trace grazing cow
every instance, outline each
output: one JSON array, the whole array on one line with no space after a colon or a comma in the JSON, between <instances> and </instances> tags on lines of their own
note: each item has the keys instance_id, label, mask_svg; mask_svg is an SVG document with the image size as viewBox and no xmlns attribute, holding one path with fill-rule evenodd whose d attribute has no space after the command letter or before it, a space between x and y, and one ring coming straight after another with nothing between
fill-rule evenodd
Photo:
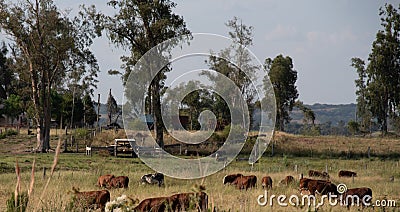
<instances>
[{"instance_id":1,"label":"grazing cow","mask_svg":"<svg viewBox=\"0 0 400 212\"><path fill-rule=\"evenodd\" d=\"M223 182L224 186L226 184L232 184L236 179L237 178L243 176L243 175L239 173L240 174L235 174L227 175L223 178Z\"/></svg>"},{"instance_id":2,"label":"grazing cow","mask_svg":"<svg viewBox=\"0 0 400 212\"><path fill-rule=\"evenodd\" d=\"M250 188L256 187L257 179L258 178L254 175L249 175L251 176L241 176L237 177L233 183L231 184L237 185L235 186L239 189L246 189L246 190Z\"/></svg>"},{"instance_id":3,"label":"grazing cow","mask_svg":"<svg viewBox=\"0 0 400 212\"><path fill-rule=\"evenodd\" d=\"M89 191L81 192L75 188L73 188L74 194L74 204L76 208L94 209L99 208L103 211L104 211L106 203L111 200L110 199L110 195L109 191L105 190L95 191Z\"/></svg>"},{"instance_id":4,"label":"grazing cow","mask_svg":"<svg viewBox=\"0 0 400 212\"><path fill-rule=\"evenodd\" d=\"M367 206L363 203L366 203L371 204L372 196L372 191L371 189L366 187L361 187L363 188L355 188L349 189L344 193L342 195L342 200L347 207L349 209L352 204L358 205L362 205L362 207Z\"/></svg>"},{"instance_id":5,"label":"grazing cow","mask_svg":"<svg viewBox=\"0 0 400 212\"><path fill-rule=\"evenodd\" d=\"M269 189L267 188L271 189L272 187L272 178L269 176L264 176L262 179L262 188L265 189Z\"/></svg>"},{"instance_id":6,"label":"grazing cow","mask_svg":"<svg viewBox=\"0 0 400 212\"><path fill-rule=\"evenodd\" d=\"M315 196L316 193L323 195L325 195L329 193L334 194L338 194L337 190L337 186L329 181L323 180L318 180L306 178L304 178L300 180L300 190L302 194L303 190L308 190L310 194Z\"/></svg>"},{"instance_id":7,"label":"grazing cow","mask_svg":"<svg viewBox=\"0 0 400 212\"><path fill-rule=\"evenodd\" d=\"M171 205L173 201L170 197L156 197L154 198L148 198L141 201L133 210L133 211L142 212L146 212L150 211L159 212L168 211L168 209L171 209Z\"/></svg>"},{"instance_id":8,"label":"grazing cow","mask_svg":"<svg viewBox=\"0 0 400 212\"><path fill-rule=\"evenodd\" d=\"M109 184L111 179L115 177L114 175L108 174L107 175L103 175L98 178L97 185L100 187L105 187Z\"/></svg>"},{"instance_id":9,"label":"grazing cow","mask_svg":"<svg viewBox=\"0 0 400 212\"><path fill-rule=\"evenodd\" d=\"M340 170L338 174L339 177L357 177L357 173L352 171Z\"/></svg>"},{"instance_id":10,"label":"grazing cow","mask_svg":"<svg viewBox=\"0 0 400 212\"><path fill-rule=\"evenodd\" d=\"M112 188L128 188L129 180L130 179L126 176L117 176L119 177L115 177L110 180L109 187Z\"/></svg>"},{"instance_id":11,"label":"grazing cow","mask_svg":"<svg viewBox=\"0 0 400 212\"><path fill-rule=\"evenodd\" d=\"M194 209L193 207L199 211L203 212L208 210L208 195L202 191L197 193L183 193L175 194L171 196L167 197L163 197L149 198L141 201L138 206L134 207L133 211L145 212L150 211L155 211L159 212L164 211L186 211Z\"/></svg>"},{"instance_id":12,"label":"grazing cow","mask_svg":"<svg viewBox=\"0 0 400 212\"><path fill-rule=\"evenodd\" d=\"M309 170L308 174L310 178L311 177L318 177L326 179L329 179L330 177L328 173L324 171L325 172L322 172L314 170Z\"/></svg>"},{"instance_id":13,"label":"grazing cow","mask_svg":"<svg viewBox=\"0 0 400 212\"><path fill-rule=\"evenodd\" d=\"M191 192L192 193L181 193L170 196L171 200L173 201L171 205L173 211L193 211L191 210L196 209L199 211L203 212L208 210L208 195L204 192L199 192L195 193Z\"/></svg>"},{"instance_id":14,"label":"grazing cow","mask_svg":"<svg viewBox=\"0 0 400 212\"><path fill-rule=\"evenodd\" d=\"M152 174L148 174L144 175L141 177L141 181L142 183L153 184L158 184L158 185L160 188L163 184L164 186L164 175L161 173L156 173Z\"/></svg>"},{"instance_id":15,"label":"grazing cow","mask_svg":"<svg viewBox=\"0 0 400 212\"><path fill-rule=\"evenodd\" d=\"M282 180L281 179L280 184L286 185L287 186L291 184L295 181L293 176L289 176L291 175L287 176Z\"/></svg>"}]
</instances>

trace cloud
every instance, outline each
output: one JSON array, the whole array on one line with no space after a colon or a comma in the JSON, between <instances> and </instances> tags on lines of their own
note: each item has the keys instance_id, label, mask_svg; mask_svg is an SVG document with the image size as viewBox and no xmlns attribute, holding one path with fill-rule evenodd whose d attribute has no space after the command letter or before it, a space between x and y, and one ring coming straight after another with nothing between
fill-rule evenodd
<instances>
[{"instance_id":1,"label":"cloud","mask_svg":"<svg viewBox=\"0 0 400 212\"><path fill-rule=\"evenodd\" d=\"M297 34L297 29L293 26L283 26L279 24L273 30L266 34L265 39L268 41L286 39L292 39L296 37L298 33Z\"/></svg>"},{"instance_id":2,"label":"cloud","mask_svg":"<svg viewBox=\"0 0 400 212\"><path fill-rule=\"evenodd\" d=\"M346 29L338 32L334 32L330 33L318 31L311 31L306 33L306 35L308 42L315 43L321 43L319 42L330 44L337 44L351 42L358 40L358 36L353 33L350 29Z\"/></svg>"}]
</instances>

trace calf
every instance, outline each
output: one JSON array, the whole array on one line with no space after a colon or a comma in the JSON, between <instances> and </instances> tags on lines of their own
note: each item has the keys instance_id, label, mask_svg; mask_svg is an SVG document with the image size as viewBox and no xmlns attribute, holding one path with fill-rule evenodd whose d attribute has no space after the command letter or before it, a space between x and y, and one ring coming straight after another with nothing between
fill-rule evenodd
<instances>
[{"instance_id":1,"label":"calf","mask_svg":"<svg viewBox=\"0 0 400 212\"><path fill-rule=\"evenodd\" d=\"M346 205L348 209L349 209L351 205L355 204L357 205L361 204L364 208L366 205L365 203L371 204L372 196L372 191L371 189L366 187L361 187L363 188L355 188L349 189L344 193L342 195L342 201L344 201L344 205Z\"/></svg>"},{"instance_id":2,"label":"calf","mask_svg":"<svg viewBox=\"0 0 400 212\"><path fill-rule=\"evenodd\" d=\"M128 188L129 180L130 179L126 176L117 176L119 177L115 177L110 180L109 185L110 188Z\"/></svg>"},{"instance_id":3,"label":"calf","mask_svg":"<svg viewBox=\"0 0 400 212\"><path fill-rule=\"evenodd\" d=\"M357 173L352 171L342 170L340 170L338 174L339 177L357 177Z\"/></svg>"},{"instance_id":4,"label":"calf","mask_svg":"<svg viewBox=\"0 0 400 212\"><path fill-rule=\"evenodd\" d=\"M280 184L286 185L287 186L293 183L294 181L294 177L289 175L290 176L286 176L282 181L281 179Z\"/></svg>"},{"instance_id":5,"label":"calf","mask_svg":"<svg viewBox=\"0 0 400 212\"><path fill-rule=\"evenodd\" d=\"M228 184L232 184L236 179L237 178L243 176L243 175L239 173L240 174L236 174L226 175L223 179L223 183L224 185Z\"/></svg>"},{"instance_id":6,"label":"calf","mask_svg":"<svg viewBox=\"0 0 400 212\"><path fill-rule=\"evenodd\" d=\"M160 188L163 184L164 186L164 175L161 173L156 173L152 174L148 174L144 175L141 177L141 181L142 183L153 184L158 184L158 185Z\"/></svg>"},{"instance_id":7,"label":"calf","mask_svg":"<svg viewBox=\"0 0 400 212\"><path fill-rule=\"evenodd\" d=\"M262 179L262 188L265 189L269 189L267 188L271 189L272 187L272 178L269 176L264 176Z\"/></svg>"},{"instance_id":8,"label":"calf","mask_svg":"<svg viewBox=\"0 0 400 212\"><path fill-rule=\"evenodd\" d=\"M103 211L104 211L106 203L111 200L110 199L110 194L107 190L95 191L89 191L81 192L73 187L74 195L74 204L76 208L94 209L99 208Z\"/></svg>"},{"instance_id":9,"label":"calf","mask_svg":"<svg viewBox=\"0 0 400 212\"><path fill-rule=\"evenodd\" d=\"M115 177L114 175L108 174L107 175L103 175L98 178L97 185L100 187L105 187L109 184L111 179Z\"/></svg>"},{"instance_id":10,"label":"calf","mask_svg":"<svg viewBox=\"0 0 400 212\"><path fill-rule=\"evenodd\" d=\"M329 174L326 172L325 171L323 172L318 171L314 170L309 170L308 175L309 173L309 177L318 177L326 179L329 179Z\"/></svg>"}]
</instances>

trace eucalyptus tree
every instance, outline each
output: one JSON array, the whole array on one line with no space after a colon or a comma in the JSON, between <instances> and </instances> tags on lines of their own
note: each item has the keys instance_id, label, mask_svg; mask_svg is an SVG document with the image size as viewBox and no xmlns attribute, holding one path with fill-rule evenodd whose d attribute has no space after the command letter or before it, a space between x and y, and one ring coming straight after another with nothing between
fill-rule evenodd
<instances>
[{"instance_id":1,"label":"eucalyptus tree","mask_svg":"<svg viewBox=\"0 0 400 212\"><path fill-rule=\"evenodd\" d=\"M228 86L224 83L217 83L223 81L224 76L233 81L240 91L243 98L249 109L250 123L253 123L252 118L254 107L255 88L254 88L252 83L256 77L254 73L258 70L262 68L252 63L252 56L247 49L253 45L253 27L245 25L240 18L234 17L225 24L229 29L229 36L232 40L233 44L215 55L210 56L207 62L210 68L211 69L216 71L223 75L215 75L209 72L203 72L211 81L215 82L217 89L225 96L231 98L227 101L232 101L235 105L241 99L236 97ZM228 106L220 96L215 93L213 99L215 100L214 107L216 114L220 114L218 118L226 121L230 116L230 112Z\"/></svg>"},{"instance_id":2,"label":"eucalyptus tree","mask_svg":"<svg viewBox=\"0 0 400 212\"><path fill-rule=\"evenodd\" d=\"M92 86L95 86L97 74L99 70L96 59L89 48L92 43L92 39L96 36L93 26L86 20L81 12L76 18L71 19L61 13L52 0L28 0L15 2L11 2L4 0L0 0L0 28L12 41L13 54L16 65L16 71L22 80L26 80L30 86L30 93L32 104L33 120L37 130L37 151L45 152L50 149L51 96L52 89L66 87L67 79L73 75L77 75L81 84L84 81Z\"/></svg>"},{"instance_id":3,"label":"eucalyptus tree","mask_svg":"<svg viewBox=\"0 0 400 212\"><path fill-rule=\"evenodd\" d=\"M285 124L290 122L290 118L289 114L295 104L296 100L299 95L297 89L296 83L297 79L297 72L293 66L293 60L289 56L277 55L274 59L268 58L265 61L265 69L267 70L268 74L270 80L275 93L277 111L276 112L276 129L283 131L285 130Z\"/></svg>"},{"instance_id":4,"label":"eucalyptus tree","mask_svg":"<svg viewBox=\"0 0 400 212\"><path fill-rule=\"evenodd\" d=\"M378 10L381 17L381 23L382 29L377 32L375 41L372 44L372 49L368 59L369 62L365 70L364 63L360 58L352 58L352 65L358 70L359 78L356 82L358 89L357 96L360 109L363 107L362 111L368 110L373 119L374 117L380 126L382 134L386 134L388 130L388 123L390 118L397 119L400 115L400 59L400 3L397 10L392 4L384 4L386 5ZM366 119L364 121L371 121Z\"/></svg>"},{"instance_id":5,"label":"eucalyptus tree","mask_svg":"<svg viewBox=\"0 0 400 212\"><path fill-rule=\"evenodd\" d=\"M164 144L163 139L163 132L164 128L161 116L161 97L163 93L165 74L169 68L165 68L156 75L148 88L144 88L143 85L125 85L126 81L131 73L134 72L135 77L139 77L148 75L149 70L137 69L133 67L139 59L147 52L154 47L166 40L180 36L189 35L190 31L186 27L183 17L176 14L172 11L177 5L169 0L161 0L157 1L149 0L122 0L118 1L112 0L106 4L117 11L114 15L110 16L97 12L94 6L87 8L87 12L92 21L97 24L99 31L105 29L106 33L113 44L130 52L131 54L121 57L123 64L124 73L121 72L124 85L138 89L146 89L148 94L146 111L152 115L155 123L154 128L156 137L156 141L162 148ZM126 95L129 107L134 109L135 96L142 92L126 89ZM160 53L169 49L159 49ZM111 71L109 73L114 74L119 72Z\"/></svg>"},{"instance_id":6,"label":"eucalyptus tree","mask_svg":"<svg viewBox=\"0 0 400 212\"><path fill-rule=\"evenodd\" d=\"M267 70L273 89L275 93L277 113L276 114L276 129L284 132L284 127L286 123L289 123L291 119L289 114L292 110L298 96L297 86L295 84L297 80L297 72L294 68L292 59L288 56L279 55L273 59L269 58L265 59L265 69Z\"/></svg>"}]
</instances>

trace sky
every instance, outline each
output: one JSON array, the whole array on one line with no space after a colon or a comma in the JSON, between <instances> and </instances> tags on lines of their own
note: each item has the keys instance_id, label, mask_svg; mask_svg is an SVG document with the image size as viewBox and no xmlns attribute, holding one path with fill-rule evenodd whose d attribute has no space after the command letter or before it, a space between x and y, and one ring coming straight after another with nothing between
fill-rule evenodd
<instances>
[{"instance_id":1,"label":"sky","mask_svg":"<svg viewBox=\"0 0 400 212\"><path fill-rule=\"evenodd\" d=\"M210 33L228 36L228 29L224 24L235 16L241 18L243 24L254 27L253 35L254 35L253 45L249 48L262 63L267 58L273 58L280 54L292 57L294 68L298 74L297 86L300 100L307 104L321 103L328 104L340 104L355 103L355 86L354 81L357 77L355 69L350 66L352 57L359 57L366 60L371 50L371 46L377 32L381 27L378 13L379 7L391 2L397 9L400 2L399 0L384 1L378 0L303 0L299 1L287 0L204 0L200 1L192 0L176 0L177 5L173 12L183 17L189 30L196 33ZM105 37L96 39L92 49L99 62L100 70L98 87L93 95L101 94L101 102L106 102L110 87L118 103L122 103L123 95L122 79L118 76L109 76L107 73L109 69L121 70L120 56L127 53L111 45ZM80 4L95 4L98 10L108 13L112 13L112 9L108 7L104 1L89 0L85 1L69 0L54 0L61 10L72 9L72 14L77 12Z\"/></svg>"}]
</instances>

